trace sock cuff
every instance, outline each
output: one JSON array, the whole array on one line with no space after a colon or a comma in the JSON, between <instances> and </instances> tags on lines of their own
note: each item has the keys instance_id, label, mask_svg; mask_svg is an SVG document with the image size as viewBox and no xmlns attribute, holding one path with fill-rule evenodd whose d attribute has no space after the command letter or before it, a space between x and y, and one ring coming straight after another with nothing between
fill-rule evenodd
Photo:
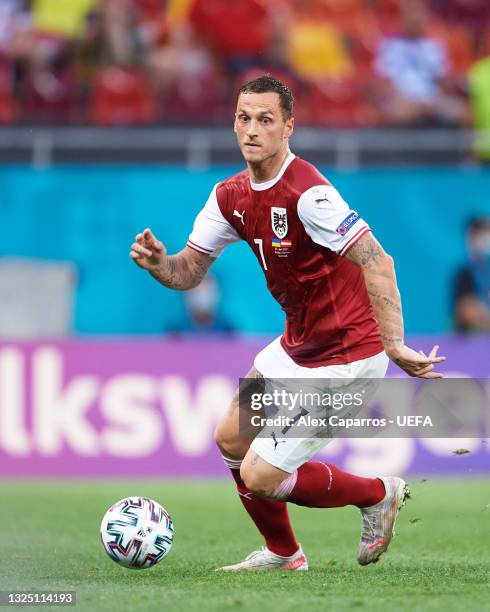
<instances>
[{"instance_id":1,"label":"sock cuff","mask_svg":"<svg viewBox=\"0 0 490 612\"><path fill-rule=\"evenodd\" d=\"M226 457L222 454L222 458L226 466L231 470L240 470L241 464L242 464L242 460L241 459L237 460Z\"/></svg>"},{"instance_id":2,"label":"sock cuff","mask_svg":"<svg viewBox=\"0 0 490 612\"><path fill-rule=\"evenodd\" d=\"M293 490L296 484L298 475L298 471L296 470L281 482L282 483L277 487L272 496L275 500L285 500L289 497Z\"/></svg>"}]
</instances>

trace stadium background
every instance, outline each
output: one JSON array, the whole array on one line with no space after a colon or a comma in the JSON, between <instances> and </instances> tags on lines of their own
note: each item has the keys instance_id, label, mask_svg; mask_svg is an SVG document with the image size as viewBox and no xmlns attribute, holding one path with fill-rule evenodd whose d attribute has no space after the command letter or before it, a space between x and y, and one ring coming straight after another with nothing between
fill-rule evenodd
<instances>
[{"instance_id":1,"label":"stadium background","mask_svg":"<svg viewBox=\"0 0 490 612\"><path fill-rule=\"evenodd\" d=\"M125 477L227 477L211 438L214 425L226 406L238 378L246 372L255 353L282 329L283 315L268 293L252 253L242 244L229 247L212 269L213 281L192 298L162 288L129 261L128 250L136 232L149 225L173 253L183 247L193 221L215 183L242 167L231 129L235 91L246 78L269 71L289 83L297 96L297 128L291 149L318 166L368 222L395 260L410 345L426 350L436 341L449 359L440 369L452 375L489 378L490 340L489 332L455 333L454 275L469 259L465 225L473 215L490 217L490 148L486 131L490 126L490 13L486 0L438 0L406 3L396 0L32 0L1 0L0 15L0 473L6 498L20 492L6 479L30 479L22 498L28 505L46 490L59 497L68 478L79 477L122 479L116 494L133 494L137 483ZM357 473L425 475L488 476L490 450L485 440L426 440L336 440L321 455ZM402 50L388 47L396 39L411 40L419 64L408 68ZM196 503L185 483L180 491L189 504ZM44 477L64 479L45 487ZM146 488L159 497L160 484Z\"/></svg>"}]
</instances>

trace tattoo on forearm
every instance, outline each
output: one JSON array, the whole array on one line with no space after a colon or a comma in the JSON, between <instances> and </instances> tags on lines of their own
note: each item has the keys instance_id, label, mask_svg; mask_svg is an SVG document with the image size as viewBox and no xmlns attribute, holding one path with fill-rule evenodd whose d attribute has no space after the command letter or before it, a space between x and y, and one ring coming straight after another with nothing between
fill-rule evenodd
<instances>
[{"instance_id":1,"label":"tattoo on forearm","mask_svg":"<svg viewBox=\"0 0 490 612\"><path fill-rule=\"evenodd\" d=\"M381 336L383 343L383 344L392 345L403 343L404 340L403 337L382 334Z\"/></svg>"},{"instance_id":2,"label":"tattoo on forearm","mask_svg":"<svg viewBox=\"0 0 490 612\"><path fill-rule=\"evenodd\" d=\"M197 276L201 279L204 277L207 272L209 268L209 264L205 264L202 260L198 260L194 262L194 269Z\"/></svg>"},{"instance_id":3,"label":"tattoo on forearm","mask_svg":"<svg viewBox=\"0 0 490 612\"><path fill-rule=\"evenodd\" d=\"M362 269L369 298L379 325L382 342L387 350L403 344L404 329L401 304L392 259L386 254L381 246L372 235L368 233L360 238L348 251L346 257Z\"/></svg>"},{"instance_id":4,"label":"tattoo on forearm","mask_svg":"<svg viewBox=\"0 0 490 612\"><path fill-rule=\"evenodd\" d=\"M212 259L206 260L198 258L191 260L182 253L166 257L162 265L158 268L150 272L153 277L166 287L177 290L187 290L196 287L204 277L213 261Z\"/></svg>"},{"instance_id":5,"label":"tattoo on forearm","mask_svg":"<svg viewBox=\"0 0 490 612\"><path fill-rule=\"evenodd\" d=\"M403 344L403 319L399 293L398 292L394 275L389 279L371 272L365 272L364 276L371 304L373 308L380 330L381 337L383 344L387 349Z\"/></svg>"},{"instance_id":6,"label":"tattoo on forearm","mask_svg":"<svg viewBox=\"0 0 490 612\"><path fill-rule=\"evenodd\" d=\"M382 300L385 306L390 308L394 310L396 312L401 314L401 306L398 299L398 301L397 301L387 296L383 296Z\"/></svg>"}]
</instances>

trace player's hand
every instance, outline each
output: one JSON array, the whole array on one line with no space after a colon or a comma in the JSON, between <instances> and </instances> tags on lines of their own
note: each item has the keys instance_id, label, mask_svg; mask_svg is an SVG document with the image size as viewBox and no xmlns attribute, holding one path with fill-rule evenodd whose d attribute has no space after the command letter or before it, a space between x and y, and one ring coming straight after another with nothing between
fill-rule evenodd
<instances>
[{"instance_id":1,"label":"player's hand","mask_svg":"<svg viewBox=\"0 0 490 612\"><path fill-rule=\"evenodd\" d=\"M427 357L423 351L416 351L406 346L387 352L389 358L393 361L403 370L411 376L429 379L442 378L443 374L433 371L435 364L443 362L447 359L442 356L437 356L439 346L435 345Z\"/></svg>"},{"instance_id":2,"label":"player's hand","mask_svg":"<svg viewBox=\"0 0 490 612\"><path fill-rule=\"evenodd\" d=\"M141 233L137 234L135 241L132 245L129 255L138 266L146 270L151 270L160 266L164 261L166 257L166 249L162 242L157 239L149 228L147 228Z\"/></svg>"}]
</instances>

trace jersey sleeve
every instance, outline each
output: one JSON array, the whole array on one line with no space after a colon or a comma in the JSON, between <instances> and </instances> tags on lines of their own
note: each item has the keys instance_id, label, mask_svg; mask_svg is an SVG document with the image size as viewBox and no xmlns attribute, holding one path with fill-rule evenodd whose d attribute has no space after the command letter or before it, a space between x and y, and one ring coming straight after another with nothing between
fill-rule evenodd
<instances>
[{"instance_id":1,"label":"jersey sleeve","mask_svg":"<svg viewBox=\"0 0 490 612\"><path fill-rule=\"evenodd\" d=\"M297 212L306 232L314 242L327 248L343 256L347 251L359 238L370 230L368 224L359 216L357 212L351 209L343 199L337 190L332 185L321 185L310 188L299 197Z\"/></svg>"},{"instance_id":2,"label":"jersey sleeve","mask_svg":"<svg viewBox=\"0 0 490 612\"><path fill-rule=\"evenodd\" d=\"M210 195L203 209L200 211L195 220L192 232L188 240L187 245L191 248L215 258L219 256L224 248L228 245L241 240L241 238L233 227L224 217L219 207L216 193L217 185L216 185Z\"/></svg>"}]
</instances>

